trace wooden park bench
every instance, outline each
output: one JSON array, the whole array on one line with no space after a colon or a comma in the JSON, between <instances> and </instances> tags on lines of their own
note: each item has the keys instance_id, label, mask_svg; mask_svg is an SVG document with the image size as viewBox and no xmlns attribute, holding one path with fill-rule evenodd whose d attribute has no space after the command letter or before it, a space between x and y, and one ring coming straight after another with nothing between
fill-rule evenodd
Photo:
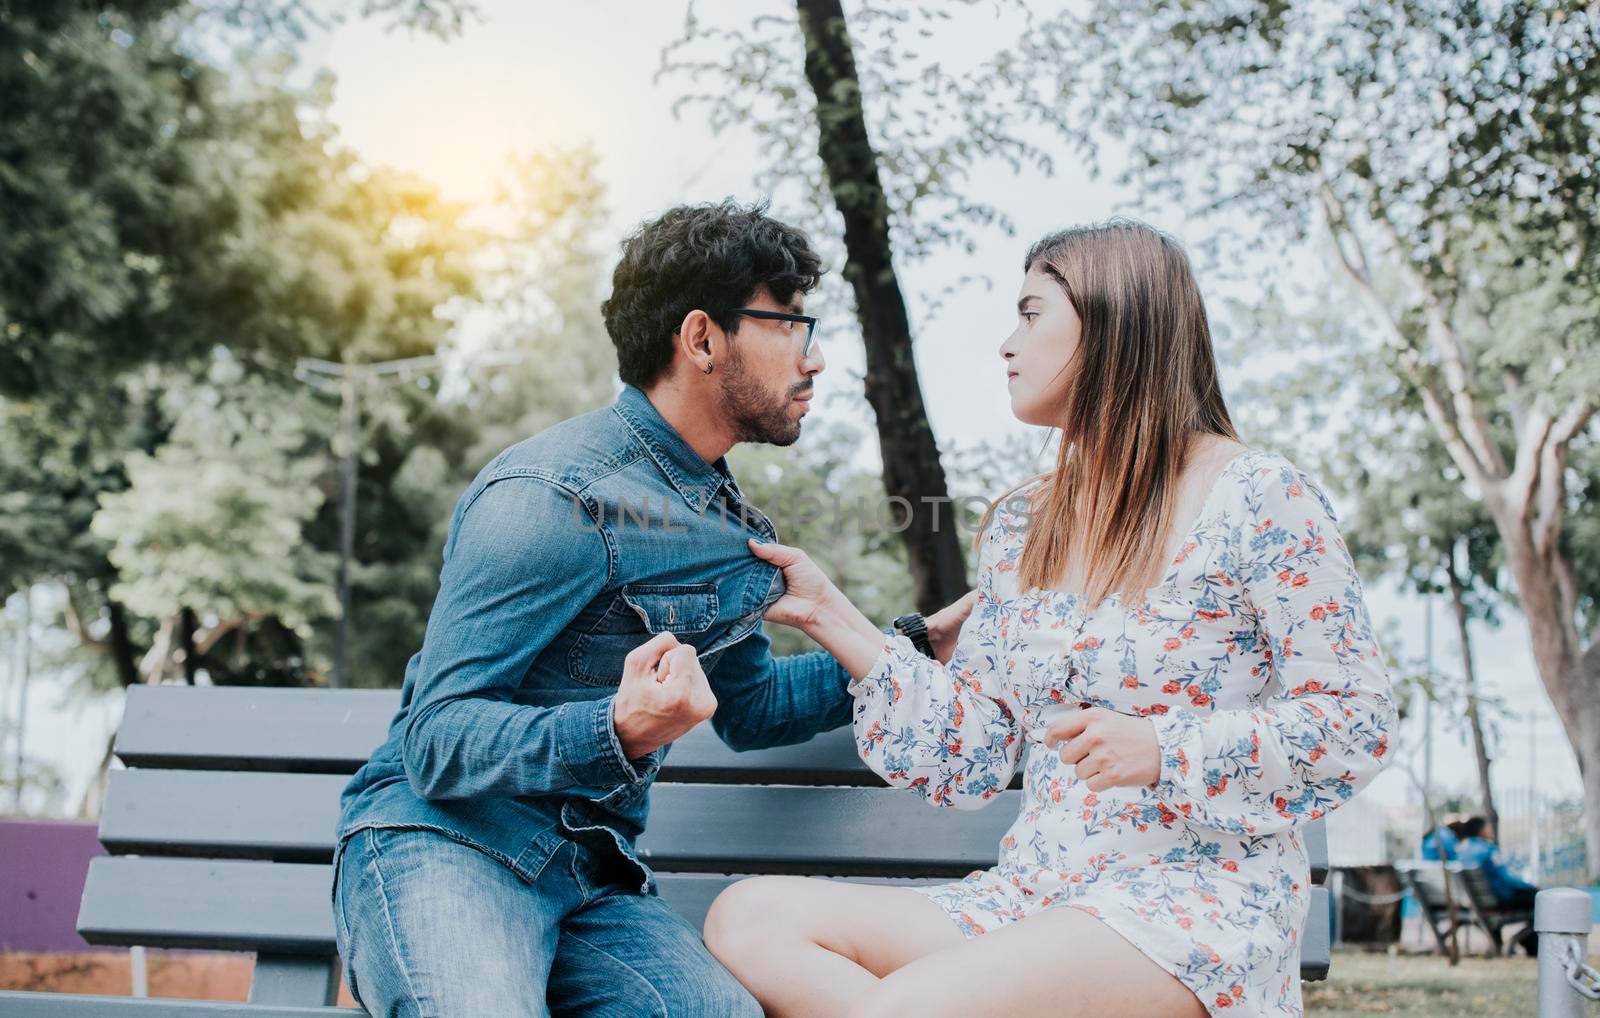
<instances>
[{"instance_id":1,"label":"wooden park bench","mask_svg":"<svg viewBox=\"0 0 1600 1018\"><path fill-rule=\"evenodd\" d=\"M1507 908L1500 905L1484 870L1479 865L1459 862L1442 863L1434 860L1409 860L1395 864L1417 901L1425 922L1433 933L1441 953L1449 954L1448 942L1453 931L1476 926L1486 934L1497 956L1509 953L1511 945L1502 932L1510 927L1529 925L1533 920L1533 910L1529 908ZM1446 893L1446 871L1449 875L1449 894ZM1455 901L1452 925L1451 898Z\"/></svg>"},{"instance_id":2,"label":"wooden park bench","mask_svg":"<svg viewBox=\"0 0 1600 1018\"><path fill-rule=\"evenodd\" d=\"M253 1016L358 1015L358 1011L331 1007L341 981L330 910L331 860L340 789L382 740L399 700L395 691L132 687L114 750L128 769L113 771L98 833L109 854L91 863L79 916L78 930L90 944L255 952L256 959L248 1003L0 992L0 1014L12 1018L111 1018L122 1015ZM657 873L663 898L698 927L715 895L740 875L776 873L867 879L951 879L993 864L998 842L1018 812L1018 783L982 811L936 810L906 791L889 789L859 761L848 727L797 746L739 754L726 749L704 724L672 747L652 794L651 816L638 848ZM1317 885L1302 942L1302 976L1323 979L1329 964L1329 906L1325 889ZM1326 845L1320 823L1309 828L1314 885L1326 874Z\"/></svg>"}]
</instances>

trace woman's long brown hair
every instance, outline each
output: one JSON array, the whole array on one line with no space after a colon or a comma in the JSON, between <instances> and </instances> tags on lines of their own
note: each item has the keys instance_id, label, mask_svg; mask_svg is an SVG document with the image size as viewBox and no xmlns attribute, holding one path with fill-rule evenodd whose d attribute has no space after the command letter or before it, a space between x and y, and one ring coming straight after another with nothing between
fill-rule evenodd
<instances>
[{"instance_id":1,"label":"woman's long brown hair","mask_svg":"<svg viewBox=\"0 0 1600 1018\"><path fill-rule=\"evenodd\" d=\"M1206 309L1185 253L1175 240L1142 223L1118 219L1053 233L1036 242L1026 256L1024 272L1037 268L1060 285L1082 323L1081 343L1068 369L1074 373L1059 415L1061 440L1054 472L1032 495L1018 576L1024 588L1049 588L1063 577L1070 562L1081 561L1088 604L1097 605L1113 591L1141 594L1160 580L1165 539L1172 523L1178 486L1196 432L1238 440L1219 386Z\"/></svg>"}]
</instances>

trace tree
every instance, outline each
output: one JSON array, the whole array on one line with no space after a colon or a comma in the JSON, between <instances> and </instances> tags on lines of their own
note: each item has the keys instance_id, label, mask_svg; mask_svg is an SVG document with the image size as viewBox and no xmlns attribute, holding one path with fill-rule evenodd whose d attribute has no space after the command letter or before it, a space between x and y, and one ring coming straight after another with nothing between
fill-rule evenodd
<instances>
[{"instance_id":1,"label":"tree","mask_svg":"<svg viewBox=\"0 0 1600 1018\"><path fill-rule=\"evenodd\" d=\"M361 359L431 352L453 323L435 311L471 293L474 277L467 260L478 239L425 182L361 166L340 146L325 114L330 82L321 78L304 94L282 86L283 61L248 60L224 72L193 57L182 42L196 29L182 5L136 4L101 9L45 4L9 9L0 41L8 113L0 137L0 476L11 513L0 531L0 586L8 589L50 578L69 585L65 622L112 667L91 681L136 682L146 658L157 675L173 662L162 633L203 637L209 604L184 603L175 616L143 617L110 592L138 592L108 556L112 542L89 526L104 500L132 484L130 465L192 497L209 450L191 428L189 443L162 451L202 391L295 407L291 366L298 355ZM211 658L213 677L307 679L316 672L304 645L304 602L231 631L262 643L233 669ZM228 382L204 376L215 350L225 347L244 375ZM275 477L307 477L306 464L290 465L270 442L261 451ZM186 506L194 520L229 511L225 486L215 504ZM128 515L131 502L109 498L120 522L155 530ZM236 604L225 598L211 614L227 620ZM173 577L193 595L199 575ZM121 549L122 564L140 561L135 548Z\"/></svg>"},{"instance_id":2,"label":"tree","mask_svg":"<svg viewBox=\"0 0 1600 1018\"><path fill-rule=\"evenodd\" d=\"M214 359L203 382L163 386L160 373L150 372L172 430L152 455L134 450L124 461L129 485L121 491L103 493L90 529L110 546L107 555L118 576L107 594L137 615L159 620L159 634L139 665L143 682L157 682L176 666L192 684L196 669L206 667L217 680L228 671L218 645L225 637L265 619L305 640L313 622L338 613L332 586L333 556L307 543L303 530L324 498L316 483L326 468L324 448L333 423L308 395L247 377L238 362L223 351Z\"/></svg>"},{"instance_id":3,"label":"tree","mask_svg":"<svg viewBox=\"0 0 1600 1018\"><path fill-rule=\"evenodd\" d=\"M280 86L282 60L258 83L224 72L196 55L193 40L224 30L231 41L253 43L272 30L292 36L316 16L301 0L237 0L194 7L175 0L131 0L108 4L13 0L0 13L0 95L7 97L0 127L0 396L20 397L72 388L132 365L199 354L220 335L242 344L271 344L302 323L292 297L322 294L290 266L251 261L267 248L257 230L292 229L294 205L352 162L347 154L316 161L317 147L330 139L326 122L309 124L309 136L301 136L295 98ZM448 0L368 0L364 9L399 24L447 33L457 28L471 8ZM285 302L264 303L260 292L268 281L283 287ZM273 200L286 204L291 215L272 219ZM279 157L298 149L294 173ZM331 350L328 334L314 341ZM341 4L326 8L336 18Z\"/></svg>"},{"instance_id":4,"label":"tree","mask_svg":"<svg viewBox=\"0 0 1600 1018\"><path fill-rule=\"evenodd\" d=\"M1228 0L1199 7L1151 2L1095 5L1086 20L1063 14L1048 29L1057 58L1085 69L1074 110L1129 145L1126 181L1206 211L1234 214L1283 243L1318 239L1330 251L1335 270L1358 293L1362 324L1344 333L1346 357L1370 356L1366 329L1375 329L1471 495L1493 521L1514 595L1527 620L1538 672L1576 753L1584 781L1589 867L1600 874L1600 642L1595 638L1593 573L1581 573L1567 528L1575 491L1570 459L1593 442L1592 423L1600 390L1600 199L1594 154L1600 150L1600 13L1575 0L1485 6L1460 0L1397 0L1376 4Z\"/></svg>"},{"instance_id":5,"label":"tree","mask_svg":"<svg viewBox=\"0 0 1600 1018\"><path fill-rule=\"evenodd\" d=\"M1431 434L1414 426L1420 413L1416 407L1384 410L1401 428L1384 432L1378 427L1342 446L1326 475L1334 486L1355 495L1357 510L1349 520L1349 544L1363 575L1374 577L1391 574L1421 596L1447 595L1461 657L1460 694L1461 714L1475 756L1480 812L1494 825L1499 825L1490 773L1492 754L1469 628L1472 620L1495 626L1505 593L1499 589L1500 545L1497 530L1481 504L1465 495L1460 476L1443 445ZM1438 686L1438 675L1429 675L1430 686ZM1428 695L1441 700L1435 687Z\"/></svg>"},{"instance_id":6,"label":"tree","mask_svg":"<svg viewBox=\"0 0 1600 1018\"><path fill-rule=\"evenodd\" d=\"M1019 75L1009 52L964 73L922 60L902 34L926 38L951 15L943 8L904 11L865 5L847 19L839 0L796 0L796 19L760 17L745 31L703 26L691 8L683 36L663 53L663 72L717 82L683 101L708 105L714 128L740 125L759 132L773 156L759 182L775 190L784 176L816 182L806 193L813 230L843 241L843 278L849 285L866 354L865 394L876 421L885 493L914 507L902 536L919 610L930 613L966 593L968 568L948 510L949 488L916 373L910 311L895 264L896 256L914 258L941 244L970 242L969 225L1008 224L991 205L970 201L957 187L962 173L981 157L1049 165L1041 147L1023 139L1022 124L1061 125L1050 106L1040 100L1037 82ZM1025 6L1001 5L1025 19Z\"/></svg>"}]
</instances>

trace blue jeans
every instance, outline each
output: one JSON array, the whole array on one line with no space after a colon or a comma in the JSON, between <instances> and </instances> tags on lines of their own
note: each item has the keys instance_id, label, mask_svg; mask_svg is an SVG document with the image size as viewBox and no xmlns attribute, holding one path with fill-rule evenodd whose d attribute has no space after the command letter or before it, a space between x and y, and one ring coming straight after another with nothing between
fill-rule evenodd
<instances>
[{"instance_id":1,"label":"blue jeans","mask_svg":"<svg viewBox=\"0 0 1600 1018\"><path fill-rule=\"evenodd\" d=\"M445 1016L466 1018L558 1015L709 1018L761 1018L760 1005L705 949L698 931L657 898L637 893L637 876L622 871L605 856L571 841L559 848L531 883L480 850L429 830L366 828L352 834L343 844L334 889L335 932L347 982L359 1003L373 1016Z\"/></svg>"}]
</instances>

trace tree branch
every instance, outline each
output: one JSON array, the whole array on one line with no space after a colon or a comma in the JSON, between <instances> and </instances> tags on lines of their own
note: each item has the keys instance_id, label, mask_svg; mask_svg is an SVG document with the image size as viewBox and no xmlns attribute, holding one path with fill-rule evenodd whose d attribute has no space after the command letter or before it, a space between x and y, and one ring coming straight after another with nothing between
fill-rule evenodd
<instances>
[{"instance_id":1,"label":"tree branch","mask_svg":"<svg viewBox=\"0 0 1600 1018\"><path fill-rule=\"evenodd\" d=\"M1505 485L1507 496L1517 508L1517 514L1522 518L1532 520L1536 514L1534 504L1538 495L1546 464L1544 454L1555 420L1547 413L1536 410L1527 415L1525 426L1518 434L1514 468Z\"/></svg>"},{"instance_id":2,"label":"tree branch","mask_svg":"<svg viewBox=\"0 0 1600 1018\"><path fill-rule=\"evenodd\" d=\"M195 651L197 659L205 657L221 639L231 632L259 620L262 616L258 613L248 613L232 619L225 620L205 632L203 636L197 636L195 642Z\"/></svg>"},{"instance_id":3,"label":"tree branch","mask_svg":"<svg viewBox=\"0 0 1600 1018\"><path fill-rule=\"evenodd\" d=\"M1451 398L1459 431L1489 475L1497 479L1507 477L1508 469L1479 408L1473 391L1474 371L1459 332L1451 325L1444 304L1418 271L1406 252L1406 247L1392 223L1380 214L1374 214L1371 221L1384 235L1394 253L1394 260L1402 276L1421 302L1427 324L1427 334L1440 359L1440 363Z\"/></svg>"},{"instance_id":4,"label":"tree branch","mask_svg":"<svg viewBox=\"0 0 1600 1018\"><path fill-rule=\"evenodd\" d=\"M1571 440L1593 415L1594 407L1586 401L1579 400L1570 404L1560 417L1550 421L1539 456L1537 501L1534 512L1530 513L1532 538L1538 553L1552 559L1557 556L1557 544L1564 516L1566 495L1565 471ZM1569 610L1574 605L1569 601Z\"/></svg>"},{"instance_id":5,"label":"tree branch","mask_svg":"<svg viewBox=\"0 0 1600 1018\"><path fill-rule=\"evenodd\" d=\"M1327 182L1322 181L1318 190L1329 239L1343 268L1389 344L1400 352L1401 367L1407 379L1419 392L1427 415L1463 474L1477 486L1487 500L1498 500L1496 479L1458 428L1453 408L1436 390L1420 369L1420 355L1408 339L1374 285L1369 271L1370 261L1341 201Z\"/></svg>"},{"instance_id":6,"label":"tree branch","mask_svg":"<svg viewBox=\"0 0 1600 1018\"><path fill-rule=\"evenodd\" d=\"M73 594L69 585L64 610L64 621L69 632L82 646L107 653L110 649L108 641L92 637L84 625Z\"/></svg>"}]
</instances>

